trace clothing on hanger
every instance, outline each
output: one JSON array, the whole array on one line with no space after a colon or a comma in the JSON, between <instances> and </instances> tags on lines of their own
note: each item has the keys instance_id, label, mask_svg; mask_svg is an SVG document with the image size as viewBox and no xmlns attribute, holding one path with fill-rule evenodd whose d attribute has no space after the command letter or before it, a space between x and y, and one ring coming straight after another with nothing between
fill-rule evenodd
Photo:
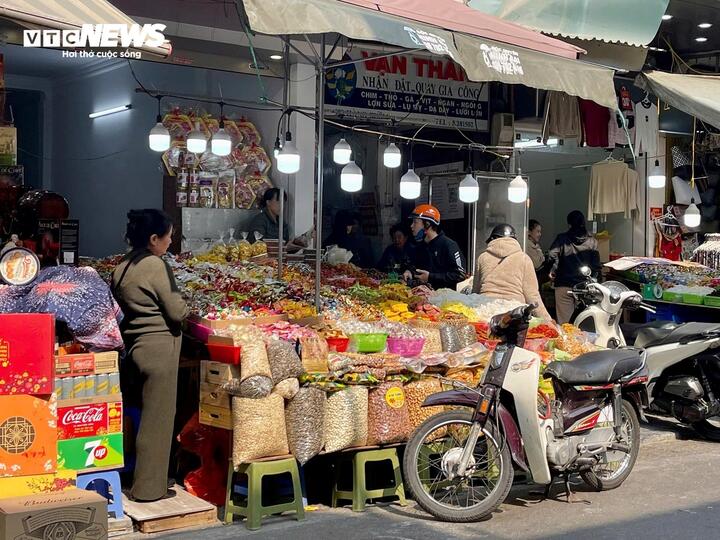
<instances>
[{"instance_id":1,"label":"clothing on hanger","mask_svg":"<svg viewBox=\"0 0 720 540\"><path fill-rule=\"evenodd\" d=\"M674 261L679 261L682 257L682 241L680 224L674 214L668 211L665 215L653 220L653 224L656 232L656 241L655 256L668 259Z\"/></svg>"},{"instance_id":2,"label":"clothing on hanger","mask_svg":"<svg viewBox=\"0 0 720 540\"><path fill-rule=\"evenodd\" d=\"M608 125L610 117L610 111L605 107L599 105L592 101L583 99L579 99L579 103L582 120L584 138L588 147L600 147L604 148L608 147Z\"/></svg>"},{"instance_id":3,"label":"clothing on hanger","mask_svg":"<svg viewBox=\"0 0 720 540\"><path fill-rule=\"evenodd\" d=\"M611 111L608 126L608 142L610 147L617 146L628 146L628 139L624 130L620 113ZM634 112L626 111L624 115L630 137L634 147L635 133L635 117Z\"/></svg>"},{"instance_id":4,"label":"clothing on hanger","mask_svg":"<svg viewBox=\"0 0 720 540\"><path fill-rule=\"evenodd\" d=\"M603 215L622 212L626 218L630 218L633 211L639 211L638 202L639 176L636 171L630 169L624 161L619 161L610 156L604 160L593 165L591 169L591 173L588 206L588 219L592 220L595 214Z\"/></svg>"},{"instance_id":5,"label":"clothing on hanger","mask_svg":"<svg viewBox=\"0 0 720 540\"><path fill-rule=\"evenodd\" d=\"M659 127L657 107L648 100L644 100L635 104L635 150L637 154L643 153L652 159L658 156L658 133Z\"/></svg>"},{"instance_id":6,"label":"clothing on hanger","mask_svg":"<svg viewBox=\"0 0 720 540\"><path fill-rule=\"evenodd\" d=\"M691 260L714 269L720 269L720 234L716 233L706 234L704 243L697 247L694 251Z\"/></svg>"},{"instance_id":7,"label":"clothing on hanger","mask_svg":"<svg viewBox=\"0 0 720 540\"><path fill-rule=\"evenodd\" d=\"M546 142L551 137L557 137L563 139L576 139L580 147L583 142L583 129L578 98L559 91L549 91L546 99L545 126L543 132L543 141Z\"/></svg>"}]
</instances>

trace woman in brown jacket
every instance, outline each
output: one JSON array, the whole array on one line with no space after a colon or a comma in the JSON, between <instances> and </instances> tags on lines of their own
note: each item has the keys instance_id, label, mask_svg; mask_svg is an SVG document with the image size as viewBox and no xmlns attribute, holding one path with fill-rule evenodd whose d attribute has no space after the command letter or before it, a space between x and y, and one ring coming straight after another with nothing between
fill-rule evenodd
<instances>
[{"instance_id":1,"label":"woman in brown jacket","mask_svg":"<svg viewBox=\"0 0 720 540\"><path fill-rule=\"evenodd\" d=\"M124 400L127 404L141 407L142 413L136 441L136 462L133 485L129 496L136 501L154 501L168 496L168 470L175 417L178 367L181 341L181 323L189 311L176 285L171 269L162 258L170 246L173 228L170 218L161 210L147 209L129 211L126 238L132 249L115 270L112 279L112 290L124 314L121 327L128 354L121 364L121 380Z\"/></svg>"},{"instance_id":2,"label":"woman in brown jacket","mask_svg":"<svg viewBox=\"0 0 720 540\"><path fill-rule=\"evenodd\" d=\"M474 281L473 292L497 298L516 301L528 304L538 304L534 315L549 321L553 321L543 303L539 292L539 288L534 266L529 256L525 254L517 240L514 228L507 224L501 224L494 228L488 241L487 250L479 256Z\"/></svg>"}]
</instances>

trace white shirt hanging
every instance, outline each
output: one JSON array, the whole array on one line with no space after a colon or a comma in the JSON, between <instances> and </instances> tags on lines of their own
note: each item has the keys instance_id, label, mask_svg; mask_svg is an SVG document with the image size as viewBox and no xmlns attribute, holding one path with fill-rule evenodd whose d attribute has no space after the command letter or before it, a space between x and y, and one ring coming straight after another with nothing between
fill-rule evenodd
<instances>
[{"instance_id":1,"label":"white shirt hanging","mask_svg":"<svg viewBox=\"0 0 720 540\"><path fill-rule=\"evenodd\" d=\"M658 157L658 131L659 127L658 118L658 111L656 105L648 100L644 100L635 104L635 150L637 154L644 153L649 158L653 159Z\"/></svg>"}]
</instances>

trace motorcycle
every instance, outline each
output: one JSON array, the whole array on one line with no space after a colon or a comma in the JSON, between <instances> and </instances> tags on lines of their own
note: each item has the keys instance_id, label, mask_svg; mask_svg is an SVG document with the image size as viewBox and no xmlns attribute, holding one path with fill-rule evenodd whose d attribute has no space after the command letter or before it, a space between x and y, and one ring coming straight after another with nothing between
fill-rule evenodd
<instances>
[{"instance_id":1,"label":"motorcycle","mask_svg":"<svg viewBox=\"0 0 720 540\"><path fill-rule=\"evenodd\" d=\"M570 294L575 298L578 306L573 323L580 328L598 334L595 344L610 348L624 347L628 341L634 346L646 349L649 374L647 411L671 417L691 426L705 438L720 442L720 357L720 324L691 322L680 324L664 321L658 321L637 325L621 325L623 311L641 309L654 313L654 308L643 301L642 296L619 282L611 281L599 284L583 272L587 277L586 281L573 288Z\"/></svg>"},{"instance_id":2,"label":"motorcycle","mask_svg":"<svg viewBox=\"0 0 720 540\"><path fill-rule=\"evenodd\" d=\"M456 522L476 521L488 516L505 500L511 488L515 467L531 475L534 482L546 485L546 496L555 478L564 478L569 499L569 475L578 472L587 484L598 490L614 489L621 485L630 474L639 453L639 423L636 411L644 399L647 376L644 351L631 349L606 350L584 354L571 362L552 362L545 368L544 377L551 378L556 398L552 400L538 391L541 360L538 355L523 348L533 306L524 306L491 319L490 330L499 341L477 389L456 382L453 389L429 396L421 406L449 406L466 408L439 413L428 419L413 432L406 447L403 466L406 482L422 509L442 520Z\"/></svg>"}]
</instances>

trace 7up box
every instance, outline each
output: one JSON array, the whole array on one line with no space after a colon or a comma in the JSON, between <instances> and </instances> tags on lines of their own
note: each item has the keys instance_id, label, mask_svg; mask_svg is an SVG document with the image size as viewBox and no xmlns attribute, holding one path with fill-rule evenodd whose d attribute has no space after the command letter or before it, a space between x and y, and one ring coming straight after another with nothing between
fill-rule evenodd
<instances>
[{"instance_id":1,"label":"7up box","mask_svg":"<svg viewBox=\"0 0 720 540\"><path fill-rule=\"evenodd\" d=\"M115 469L123 467L123 433L117 433L94 437L85 437L58 441L58 469L63 470L74 470L80 473L98 470Z\"/></svg>"}]
</instances>

